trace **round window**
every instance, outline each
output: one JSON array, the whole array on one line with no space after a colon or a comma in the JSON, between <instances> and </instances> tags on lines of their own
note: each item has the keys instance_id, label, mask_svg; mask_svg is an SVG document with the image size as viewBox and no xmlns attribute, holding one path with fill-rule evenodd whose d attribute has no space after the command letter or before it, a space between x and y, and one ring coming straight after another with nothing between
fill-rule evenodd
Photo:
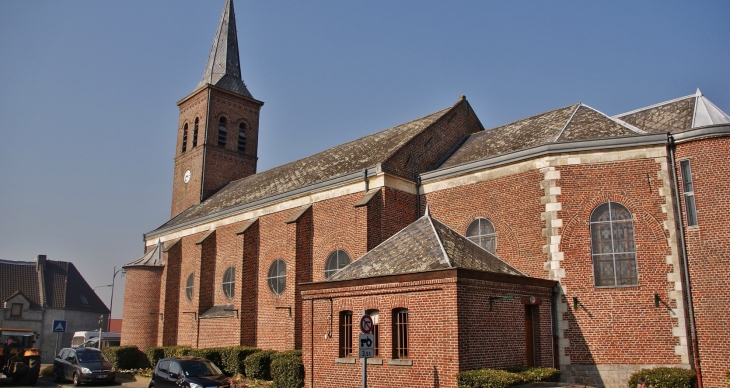
<instances>
[{"instance_id":1,"label":"round window","mask_svg":"<svg viewBox=\"0 0 730 388\"><path fill-rule=\"evenodd\" d=\"M285 262L281 259L276 259L271 265L269 269L267 278L268 284L270 289L274 294L279 295L285 290L286 284L286 266Z\"/></svg>"},{"instance_id":2,"label":"round window","mask_svg":"<svg viewBox=\"0 0 730 388\"><path fill-rule=\"evenodd\" d=\"M193 296L194 282L194 273L191 273L188 278L186 282L185 293L186 291L186 296L188 300L192 301Z\"/></svg>"},{"instance_id":3,"label":"round window","mask_svg":"<svg viewBox=\"0 0 730 388\"><path fill-rule=\"evenodd\" d=\"M324 273L326 279L330 278L333 275L338 271L348 265L351 261L349 255L344 251L338 249L330 254L327 259L325 265L325 269Z\"/></svg>"},{"instance_id":4,"label":"round window","mask_svg":"<svg viewBox=\"0 0 730 388\"><path fill-rule=\"evenodd\" d=\"M224 294L228 298L233 298L234 294L235 284L235 267L229 267L225 272L223 278L222 285Z\"/></svg>"}]
</instances>

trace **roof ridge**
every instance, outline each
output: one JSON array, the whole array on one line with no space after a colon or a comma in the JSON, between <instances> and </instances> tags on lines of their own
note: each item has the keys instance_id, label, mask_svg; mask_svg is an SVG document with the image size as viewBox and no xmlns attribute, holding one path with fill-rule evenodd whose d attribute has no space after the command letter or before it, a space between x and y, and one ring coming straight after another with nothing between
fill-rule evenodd
<instances>
[{"instance_id":1,"label":"roof ridge","mask_svg":"<svg viewBox=\"0 0 730 388\"><path fill-rule=\"evenodd\" d=\"M422 218L427 218L432 231L436 238L439 246L443 255L443 259L442 262L450 268L453 268L451 261L443 245L443 243L433 223L433 219L431 217L429 212L427 211Z\"/></svg>"},{"instance_id":2,"label":"roof ridge","mask_svg":"<svg viewBox=\"0 0 730 388\"><path fill-rule=\"evenodd\" d=\"M584 105L582 103L578 103L576 107L570 117L567 119L565 124L558 134L554 139L553 142L557 142L560 137L568 126L579 109L579 108Z\"/></svg>"},{"instance_id":3,"label":"roof ridge","mask_svg":"<svg viewBox=\"0 0 730 388\"><path fill-rule=\"evenodd\" d=\"M490 131L491 130L500 128L531 119L553 112L571 107L582 104L580 103L571 104L539 113L523 118L499 125L485 129L485 131L481 131L471 135L478 135L484 132Z\"/></svg>"},{"instance_id":4,"label":"roof ridge","mask_svg":"<svg viewBox=\"0 0 730 388\"><path fill-rule=\"evenodd\" d=\"M611 117L617 118L640 112L646 110L669 104L683 100L691 98L695 98L697 97L696 93L690 95L684 96L651 105L630 111L618 114Z\"/></svg>"},{"instance_id":5,"label":"roof ridge","mask_svg":"<svg viewBox=\"0 0 730 388\"><path fill-rule=\"evenodd\" d=\"M607 115L604 113L596 109L584 104L581 105L583 106L594 111L623 126L630 130L639 134L646 134L649 133L624 121Z\"/></svg>"}]
</instances>

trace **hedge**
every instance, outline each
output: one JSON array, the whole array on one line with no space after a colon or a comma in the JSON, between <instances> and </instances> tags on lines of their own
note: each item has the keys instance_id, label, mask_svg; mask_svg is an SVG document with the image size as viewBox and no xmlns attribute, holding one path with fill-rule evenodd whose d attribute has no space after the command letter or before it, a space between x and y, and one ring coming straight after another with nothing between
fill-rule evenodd
<instances>
[{"instance_id":1,"label":"hedge","mask_svg":"<svg viewBox=\"0 0 730 388\"><path fill-rule=\"evenodd\" d=\"M696 382L696 373L692 370L681 368L672 368L660 367L651 369L641 369L630 376L628 383L630 388L637 388L637 380L641 377L645 378L649 387L674 388L692 388Z\"/></svg>"},{"instance_id":2,"label":"hedge","mask_svg":"<svg viewBox=\"0 0 730 388\"><path fill-rule=\"evenodd\" d=\"M188 355L194 357L199 357L207 359L212 362L217 366L222 368L222 364L221 359L222 361L221 353L224 348L203 348L199 349L192 349Z\"/></svg>"},{"instance_id":3,"label":"hedge","mask_svg":"<svg viewBox=\"0 0 730 388\"><path fill-rule=\"evenodd\" d=\"M244 360L251 354L262 351L260 349L252 347L238 346L234 346L232 347L222 348L221 357L221 364L220 366L227 375L232 376L240 373L245 375Z\"/></svg>"},{"instance_id":4,"label":"hedge","mask_svg":"<svg viewBox=\"0 0 730 388\"><path fill-rule=\"evenodd\" d=\"M725 376L728 387L730 387L730 371L729 369Z\"/></svg>"},{"instance_id":5,"label":"hedge","mask_svg":"<svg viewBox=\"0 0 730 388\"><path fill-rule=\"evenodd\" d=\"M504 388L534 382L546 381L555 382L560 381L560 371L553 368L533 368L521 367L511 369L508 371L503 370L485 369L473 370L461 372L457 376L457 385L461 388Z\"/></svg>"},{"instance_id":6,"label":"hedge","mask_svg":"<svg viewBox=\"0 0 730 388\"><path fill-rule=\"evenodd\" d=\"M301 351L288 351L286 352L275 353L271 358L270 372L273 382L272 388L299 388L304 386L304 367L303 365Z\"/></svg>"},{"instance_id":7,"label":"hedge","mask_svg":"<svg viewBox=\"0 0 730 388\"><path fill-rule=\"evenodd\" d=\"M264 351L256 352L247 356L244 361L246 377L265 380L271 380L270 368L271 358L276 352L271 350L266 350Z\"/></svg>"},{"instance_id":8,"label":"hedge","mask_svg":"<svg viewBox=\"0 0 730 388\"><path fill-rule=\"evenodd\" d=\"M129 369L146 368L150 366L146 354L138 349L136 345L126 345L124 346L102 348L102 352L113 365L118 369L125 370Z\"/></svg>"}]
</instances>

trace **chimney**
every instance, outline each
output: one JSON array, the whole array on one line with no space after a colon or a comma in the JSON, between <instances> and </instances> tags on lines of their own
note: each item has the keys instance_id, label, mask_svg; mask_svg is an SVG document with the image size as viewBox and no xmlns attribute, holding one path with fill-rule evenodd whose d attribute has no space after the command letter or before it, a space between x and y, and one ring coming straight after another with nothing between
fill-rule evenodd
<instances>
[{"instance_id":1,"label":"chimney","mask_svg":"<svg viewBox=\"0 0 730 388\"><path fill-rule=\"evenodd\" d=\"M41 307L44 308L46 307L46 302L47 300L45 290L45 275L44 271L46 262L46 255L37 255L37 268L39 288L40 300Z\"/></svg>"},{"instance_id":2,"label":"chimney","mask_svg":"<svg viewBox=\"0 0 730 388\"><path fill-rule=\"evenodd\" d=\"M45 267L46 259L46 255L38 255L37 258L37 270L39 270L42 268L40 267Z\"/></svg>"}]
</instances>

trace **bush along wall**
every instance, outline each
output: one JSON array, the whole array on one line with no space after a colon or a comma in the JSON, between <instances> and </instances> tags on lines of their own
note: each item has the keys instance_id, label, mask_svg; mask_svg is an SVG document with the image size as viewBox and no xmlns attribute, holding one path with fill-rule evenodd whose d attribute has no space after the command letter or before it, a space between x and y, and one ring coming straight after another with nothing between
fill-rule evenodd
<instances>
[{"instance_id":1,"label":"bush along wall","mask_svg":"<svg viewBox=\"0 0 730 388\"><path fill-rule=\"evenodd\" d=\"M273 388L299 388L304 386L304 368L302 360L302 353L298 350L276 353L271 357L270 372L273 382Z\"/></svg>"},{"instance_id":2,"label":"bush along wall","mask_svg":"<svg viewBox=\"0 0 730 388\"><path fill-rule=\"evenodd\" d=\"M277 352L270 350L263 351L257 352L246 357L244 361L246 377L265 380L271 380L270 368L271 362L271 357Z\"/></svg>"},{"instance_id":3,"label":"bush along wall","mask_svg":"<svg viewBox=\"0 0 730 388\"><path fill-rule=\"evenodd\" d=\"M102 352L107 358L114 365L116 369L125 370L131 369L146 368L150 367L150 365L146 354L138 349L137 346L131 345L126 345L124 346L102 348Z\"/></svg>"},{"instance_id":4,"label":"bush along wall","mask_svg":"<svg viewBox=\"0 0 730 388\"><path fill-rule=\"evenodd\" d=\"M696 373L692 370L680 368L671 368L661 367L650 369L641 369L630 376L628 382L629 388L636 388L638 379L641 377L645 378L649 387L674 388L692 388L696 383Z\"/></svg>"},{"instance_id":5,"label":"bush along wall","mask_svg":"<svg viewBox=\"0 0 730 388\"><path fill-rule=\"evenodd\" d=\"M245 375L244 360L251 354L262 351L260 349L252 347L238 346L222 348L221 355L221 364L220 366L228 376L233 376L240 373Z\"/></svg>"},{"instance_id":6,"label":"bush along wall","mask_svg":"<svg viewBox=\"0 0 730 388\"><path fill-rule=\"evenodd\" d=\"M560 380L560 371L553 368L514 368L507 371L503 370L485 369L473 370L461 372L457 376L457 385L461 388L505 388L528 383L544 381L556 382Z\"/></svg>"}]
</instances>

